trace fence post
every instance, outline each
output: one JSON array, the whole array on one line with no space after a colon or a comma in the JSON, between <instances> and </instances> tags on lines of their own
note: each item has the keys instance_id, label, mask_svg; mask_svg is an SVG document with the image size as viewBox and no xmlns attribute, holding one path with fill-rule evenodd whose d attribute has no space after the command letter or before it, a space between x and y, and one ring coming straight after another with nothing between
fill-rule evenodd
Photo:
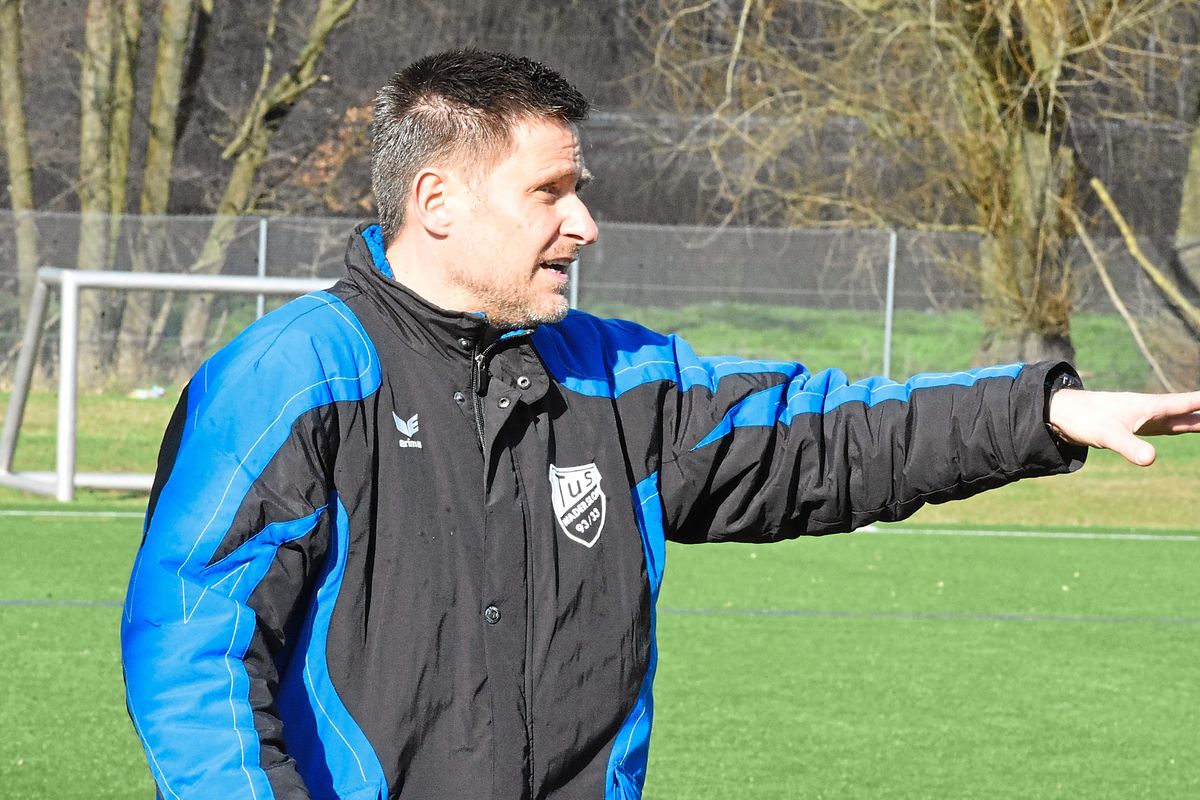
<instances>
[{"instance_id":1,"label":"fence post","mask_svg":"<svg viewBox=\"0 0 1200 800\"><path fill-rule=\"evenodd\" d=\"M261 217L259 227L258 259L257 268L257 275L261 278L266 276L267 238L268 236L268 221L266 217ZM265 309L265 296L259 293L256 300L256 319L260 318L264 315Z\"/></svg>"},{"instance_id":2,"label":"fence post","mask_svg":"<svg viewBox=\"0 0 1200 800\"><path fill-rule=\"evenodd\" d=\"M884 329L883 356L883 377L891 378L891 358L894 317L896 259L897 253L897 233L894 229L889 231L889 238Z\"/></svg>"},{"instance_id":3,"label":"fence post","mask_svg":"<svg viewBox=\"0 0 1200 800\"><path fill-rule=\"evenodd\" d=\"M578 301L580 266L580 259L577 257L569 266L569 292L568 296L570 308L574 309L578 307Z\"/></svg>"}]
</instances>

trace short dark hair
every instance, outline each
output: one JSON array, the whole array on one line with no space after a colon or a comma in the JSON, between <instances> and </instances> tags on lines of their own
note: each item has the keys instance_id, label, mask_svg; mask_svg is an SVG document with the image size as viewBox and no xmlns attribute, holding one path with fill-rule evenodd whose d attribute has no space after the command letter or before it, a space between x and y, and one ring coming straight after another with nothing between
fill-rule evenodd
<instances>
[{"instance_id":1,"label":"short dark hair","mask_svg":"<svg viewBox=\"0 0 1200 800\"><path fill-rule=\"evenodd\" d=\"M531 59L502 53L465 49L426 56L394 75L376 96L372 126L372 182L384 239L389 244L404 223L406 196L421 168L455 159L470 168L486 168L511 148L513 125L526 118L557 119L569 124L586 119L590 105L584 96L559 74Z\"/></svg>"}]
</instances>

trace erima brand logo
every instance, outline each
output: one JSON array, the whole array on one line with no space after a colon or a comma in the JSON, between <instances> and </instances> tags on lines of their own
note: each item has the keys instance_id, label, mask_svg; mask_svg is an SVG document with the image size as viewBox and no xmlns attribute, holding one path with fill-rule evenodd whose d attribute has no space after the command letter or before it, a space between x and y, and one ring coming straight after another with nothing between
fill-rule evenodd
<instances>
[{"instance_id":1,"label":"erima brand logo","mask_svg":"<svg viewBox=\"0 0 1200 800\"><path fill-rule=\"evenodd\" d=\"M605 521L606 497L600 487L601 475L595 463L562 469L552 464L549 469L552 502L558 523L568 538L591 549L599 538Z\"/></svg>"},{"instance_id":2,"label":"erima brand logo","mask_svg":"<svg viewBox=\"0 0 1200 800\"><path fill-rule=\"evenodd\" d=\"M418 415L414 414L411 418L406 421L401 418L393 410L393 417L397 430L406 437L398 440L399 446L403 448L422 448L422 442L412 438L418 433L419 427Z\"/></svg>"}]
</instances>

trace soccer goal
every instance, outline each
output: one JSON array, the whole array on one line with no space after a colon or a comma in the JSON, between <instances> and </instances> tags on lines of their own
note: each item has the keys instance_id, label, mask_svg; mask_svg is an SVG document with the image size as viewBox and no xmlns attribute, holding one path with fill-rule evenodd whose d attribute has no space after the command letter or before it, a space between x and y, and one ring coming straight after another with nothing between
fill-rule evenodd
<instances>
[{"instance_id":1,"label":"soccer goal","mask_svg":"<svg viewBox=\"0 0 1200 800\"><path fill-rule=\"evenodd\" d=\"M152 474L82 473L76 471L76 421L80 293L85 290L126 290L221 293L254 295L295 296L330 287L336 278L299 278L92 271L44 267L39 270L32 295L10 397L0 437L0 484L39 494L52 495L62 502L72 501L76 488L150 490ZM41 340L51 287L57 287L61 294L60 339L56 435L56 468L54 472L12 472L12 464Z\"/></svg>"}]
</instances>

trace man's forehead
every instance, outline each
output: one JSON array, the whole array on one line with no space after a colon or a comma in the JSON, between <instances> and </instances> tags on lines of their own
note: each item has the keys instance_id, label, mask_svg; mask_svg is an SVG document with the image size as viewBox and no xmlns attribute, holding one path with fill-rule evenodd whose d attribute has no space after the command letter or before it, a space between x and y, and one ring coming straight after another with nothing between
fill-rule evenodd
<instances>
[{"instance_id":1,"label":"man's forehead","mask_svg":"<svg viewBox=\"0 0 1200 800\"><path fill-rule=\"evenodd\" d=\"M537 164L534 171L539 177L560 177L570 175L576 176L578 180L586 182L592 179L592 173L586 168L581 154L577 150L574 154L544 159Z\"/></svg>"},{"instance_id":2,"label":"man's forehead","mask_svg":"<svg viewBox=\"0 0 1200 800\"><path fill-rule=\"evenodd\" d=\"M534 119L520 122L513 127L514 148L509 157L518 160L524 160L540 172L573 172L581 175L587 172L583 162L582 149L578 132L573 125L562 121Z\"/></svg>"},{"instance_id":3,"label":"man's forehead","mask_svg":"<svg viewBox=\"0 0 1200 800\"><path fill-rule=\"evenodd\" d=\"M580 138L577 130L573 124L555 119L533 118L518 120L513 127L513 138L518 147L529 145L546 149L568 151L578 154L581 149Z\"/></svg>"}]
</instances>

